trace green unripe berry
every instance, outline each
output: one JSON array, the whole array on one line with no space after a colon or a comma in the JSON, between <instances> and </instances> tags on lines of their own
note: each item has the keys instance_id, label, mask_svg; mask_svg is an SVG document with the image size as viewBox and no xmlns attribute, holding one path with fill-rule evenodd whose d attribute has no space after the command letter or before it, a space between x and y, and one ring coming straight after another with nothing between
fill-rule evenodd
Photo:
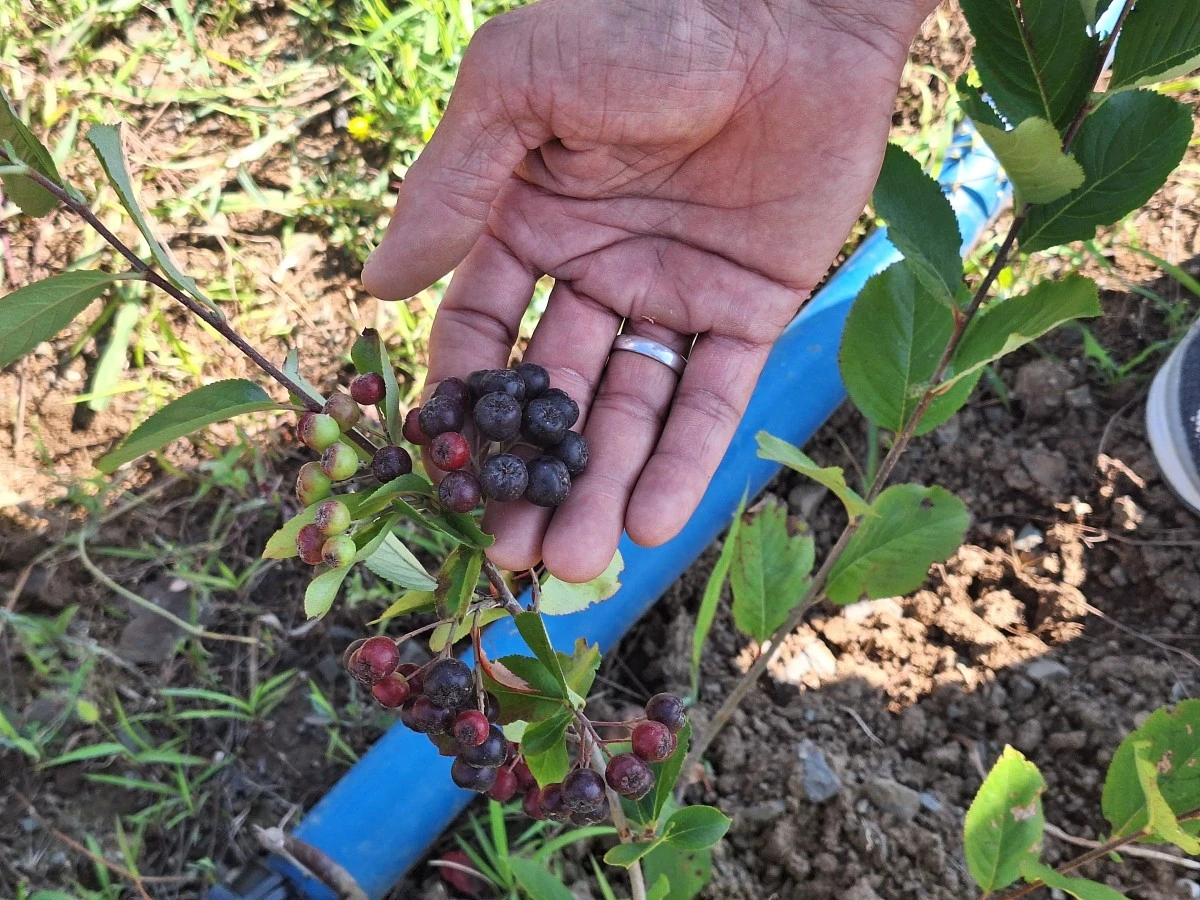
<instances>
[{"instance_id":1,"label":"green unripe berry","mask_svg":"<svg viewBox=\"0 0 1200 900\"><path fill-rule=\"evenodd\" d=\"M296 495L299 501L304 507L325 499L330 495L332 483L322 470L318 462L309 462L302 466L298 475L296 483Z\"/></svg>"},{"instance_id":2,"label":"green unripe berry","mask_svg":"<svg viewBox=\"0 0 1200 900\"><path fill-rule=\"evenodd\" d=\"M361 417L361 409L350 396L340 393L334 393L327 400L323 411L333 418L343 433L354 427Z\"/></svg>"},{"instance_id":3,"label":"green unripe berry","mask_svg":"<svg viewBox=\"0 0 1200 900\"><path fill-rule=\"evenodd\" d=\"M354 560L357 549L353 539L348 535L342 534L327 539L321 549L323 563L333 568L342 568L350 565Z\"/></svg>"},{"instance_id":4,"label":"green unripe berry","mask_svg":"<svg viewBox=\"0 0 1200 900\"><path fill-rule=\"evenodd\" d=\"M351 521L351 514L345 503L336 499L331 499L323 502L317 507L314 520L316 525L327 538L344 532L349 528Z\"/></svg>"},{"instance_id":5,"label":"green unripe berry","mask_svg":"<svg viewBox=\"0 0 1200 900\"><path fill-rule=\"evenodd\" d=\"M298 427L298 435L301 441L311 449L317 452L323 451L338 441L341 435L341 430L337 422L332 416L322 413L306 413L300 420Z\"/></svg>"},{"instance_id":6,"label":"green unripe berry","mask_svg":"<svg viewBox=\"0 0 1200 900\"><path fill-rule=\"evenodd\" d=\"M321 457L320 466L325 475L334 481L342 481L352 477L358 470L358 458L356 452L346 444L338 442L327 448Z\"/></svg>"}]
</instances>

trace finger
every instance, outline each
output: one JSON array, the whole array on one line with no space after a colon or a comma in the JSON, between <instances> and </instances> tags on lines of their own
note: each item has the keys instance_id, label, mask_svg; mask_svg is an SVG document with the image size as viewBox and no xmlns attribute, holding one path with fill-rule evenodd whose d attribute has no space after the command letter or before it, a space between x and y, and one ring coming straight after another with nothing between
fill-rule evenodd
<instances>
[{"instance_id":1,"label":"finger","mask_svg":"<svg viewBox=\"0 0 1200 900\"><path fill-rule=\"evenodd\" d=\"M669 366L631 351L612 352L584 432L590 447L590 465L569 497L558 509L544 540L543 557L548 568L567 581L586 581L599 575L611 561L624 526L628 503L641 472L655 448L679 378ZM663 327L643 322L625 330L651 339L681 353L686 351L691 339Z\"/></svg>"},{"instance_id":2,"label":"finger","mask_svg":"<svg viewBox=\"0 0 1200 900\"><path fill-rule=\"evenodd\" d=\"M549 138L549 133L530 108L525 87L529 65L521 63L519 50L533 39L530 18L519 11L492 20L479 29L467 49L446 113L425 149L410 169L399 191L395 211L384 238L363 269L362 282L369 292L382 299L395 300L412 296L458 265L479 237L497 194L529 150Z\"/></svg>"},{"instance_id":3,"label":"finger","mask_svg":"<svg viewBox=\"0 0 1200 900\"><path fill-rule=\"evenodd\" d=\"M591 401L602 376L611 345L620 325L620 318L607 308L580 294L567 282L559 282L555 286L523 358L547 368L553 386L565 390L580 406L580 419L574 429L583 432L591 415ZM487 553L496 564L511 570L528 569L543 558L543 537L555 511L519 501L512 503L491 503L485 512L484 529L498 538ZM594 461L577 485L585 484L595 466ZM566 573L551 567L552 574L564 578Z\"/></svg>"},{"instance_id":4,"label":"finger","mask_svg":"<svg viewBox=\"0 0 1200 900\"><path fill-rule=\"evenodd\" d=\"M666 426L634 489L625 518L625 527L631 539L644 546L656 546L670 540L683 528L700 501L740 421L770 350L771 342L753 343L723 335L709 334L698 339L692 351L674 399Z\"/></svg>"}]
</instances>

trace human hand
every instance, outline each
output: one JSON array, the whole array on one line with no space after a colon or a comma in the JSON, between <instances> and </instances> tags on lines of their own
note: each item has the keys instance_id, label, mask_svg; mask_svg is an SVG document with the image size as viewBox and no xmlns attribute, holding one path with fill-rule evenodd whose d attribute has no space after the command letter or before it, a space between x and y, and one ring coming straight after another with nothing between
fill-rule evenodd
<instances>
[{"instance_id":1,"label":"human hand","mask_svg":"<svg viewBox=\"0 0 1200 900\"><path fill-rule=\"evenodd\" d=\"M773 342L823 276L874 186L889 128L894 97L911 38L934 3L929 0L544 0L488 21L471 40L443 121L402 185L388 233L362 273L368 291L386 300L409 297L457 266L432 330L429 381L506 364L537 279L545 273L557 281L523 359L546 366L554 383L578 400L592 458L589 468L557 511L520 504L492 504L485 513L484 528L498 537L489 554L498 565L519 571L542 561L552 573L570 582L591 579L607 567L623 529L639 544L656 545L673 538L692 514L730 441ZM627 351L608 355L623 317L629 330L684 353L697 335L681 379L664 364Z\"/></svg>"}]
</instances>

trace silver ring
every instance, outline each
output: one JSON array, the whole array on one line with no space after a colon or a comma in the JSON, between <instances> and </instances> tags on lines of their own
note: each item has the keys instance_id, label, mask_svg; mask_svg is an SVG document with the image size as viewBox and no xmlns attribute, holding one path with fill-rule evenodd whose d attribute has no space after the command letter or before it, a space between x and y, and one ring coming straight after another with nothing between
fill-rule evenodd
<instances>
[{"instance_id":1,"label":"silver ring","mask_svg":"<svg viewBox=\"0 0 1200 900\"><path fill-rule=\"evenodd\" d=\"M662 363L671 369L678 375L682 376L687 359L683 355L668 347L651 339L631 334L621 334L616 337L612 346L613 351L621 350L636 353Z\"/></svg>"}]
</instances>

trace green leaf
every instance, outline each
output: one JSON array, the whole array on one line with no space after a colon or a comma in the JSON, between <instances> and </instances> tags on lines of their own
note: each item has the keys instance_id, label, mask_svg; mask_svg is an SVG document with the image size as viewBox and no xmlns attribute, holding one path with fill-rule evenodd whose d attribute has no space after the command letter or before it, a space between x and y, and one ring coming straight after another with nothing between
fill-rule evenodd
<instances>
[{"instance_id":1,"label":"green leaf","mask_svg":"<svg viewBox=\"0 0 1200 900\"><path fill-rule=\"evenodd\" d=\"M307 391L311 398L324 403L327 398L300 372L298 353L295 348L291 348L286 355L282 368L283 372L295 383ZM293 401L300 405L304 405L304 398L293 395Z\"/></svg>"},{"instance_id":2,"label":"green leaf","mask_svg":"<svg viewBox=\"0 0 1200 900\"><path fill-rule=\"evenodd\" d=\"M690 685L693 698L697 697L699 692L699 673L703 647L715 618L721 594L734 554L745 505L744 496L735 511L728 533L717 561L707 581L701 604L697 613L692 642L692 650L690 666Z\"/></svg>"},{"instance_id":3,"label":"green leaf","mask_svg":"<svg viewBox=\"0 0 1200 900\"><path fill-rule=\"evenodd\" d=\"M397 444L401 442L403 421L399 411L399 389L387 350L377 330L370 328L364 330L353 346L351 353L352 360L356 369L360 374L375 373L383 377L385 385L385 397L382 405L386 428L392 443Z\"/></svg>"},{"instance_id":4,"label":"green leaf","mask_svg":"<svg viewBox=\"0 0 1200 900\"><path fill-rule=\"evenodd\" d=\"M1084 171L1081 165L1062 151L1062 138L1051 123L1042 118L1032 117L1023 121L1011 131L976 122L977 129L995 154L1013 184L1016 197L1014 205L1019 208L1023 203L1047 203L1058 199L1084 183Z\"/></svg>"},{"instance_id":5,"label":"green leaf","mask_svg":"<svg viewBox=\"0 0 1200 900\"><path fill-rule=\"evenodd\" d=\"M329 611L342 584L352 567L347 566L329 570L315 577L309 584L305 594L304 609L307 617L311 619L322 616Z\"/></svg>"},{"instance_id":6,"label":"green leaf","mask_svg":"<svg viewBox=\"0 0 1200 900\"><path fill-rule=\"evenodd\" d=\"M842 503L851 519L867 514L870 508L866 501L846 483L843 469L839 467L820 467L798 448L761 430L757 435L759 457L780 463L825 487L835 494Z\"/></svg>"},{"instance_id":7,"label":"green leaf","mask_svg":"<svg viewBox=\"0 0 1200 900\"><path fill-rule=\"evenodd\" d=\"M709 848L718 843L730 827L732 820L714 807L701 805L684 807L674 813L666 822L663 832L663 839L672 846L685 851L694 851Z\"/></svg>"},{"instance_id":8,"label":"green leaf","mask_svg":"<svg viewBox=\"0 0 1200 900\"><path fill-rule=\"evenodd\" d=\"M659 841L642 842L619 844L610 849L604 856L604 862L609 865L629 868L658 845Z\"/></svg>"},{"instance_id":9,"label":"green leaf","mask_svg":"<svg viewBox=\"0 0 1200 900\"><path fill-rule=\"evenodd\" d=\"M558 877L553 874L542 864L529 859L518 857L509 857L507 861L518 885L531 900L573 900L571 892Z\"/></svg>"},{"instance_id":10,"label":"green leaf","mask_svg":"<svg viewBox=\"0 0 1200 900\"><path fill-rule=\"evenodd\" d=\"M539 608L543 615L563 615L580 611L593 604L607 599L614 595L620 587L619 576L624 567L623 560L618 550L603 573L596 578L584 583L568 583L550 575L541 587L541 600Z\"/></svg>"},{"instance_id":11,"label":"green leaf","mask_svg":"<svg viewBox=\"0 0 1200 900\"><path fill-rule=\"evenodd\" d=\"M452 645L463 639L470 634L476 622L477 616L469 615L466 619L456 625L451 638L451 623L443 623L433 630L429 639L430 652L437 653L446 647L448 643ZM490 608L482 611L478 616L478 625L481 628L508 615L507 611L501 608Z\"/></svg>"},{"instance_id":12,"label":"green leaf","mask_svg":"<svg viewBox=\"0 0 1200 900\"><path fill-rule=\"evenodd\" d=\"M977 793L967 813L964 826L964 849L969 872L985 893L1003 888L1020 878L1020 863L1027 857L1036 858L1044 830L1044 817L1040 798L1046 784L1037 768L1012 747L1006 747Z\"/></svg>"},{"instance_id":13,"label":"green leaf","mask_svg":"<svg viewBox=\"0 0 1200 900\"><path fill-rule=\"evenodd\" d=\"M1191 0L1139 0L1127 16L1117 44L1109 90L1144 85L1188 75L1200 65L1200 5Z\"/></svg>"},{"instance_id":14,"label":"green leaf","mask_svg":"<svg viewBox=\"0 0 1200 900\"><path fill-rule=\"evenodd\" d=\"M168 280L176 287L202 302L219 318L224 318L220 308L199 289L194 279L184 274L168 250L156 237L140 207L126 167L120 132L114 127L103 125L92 125L86 137L96 154L109 181L124 207L134 221L145 240L152 255Z\"/></svg>"},{"instance_id":15,"label":"green leaf","mask_svg":"<svg viewBox=\"0 0 1200 900\"><path fill-rule=\"evenodd\" d=\"M63 329L94 300L102 295L111 284L131 276L90 270L81 270L59 274L33 283L0 298L0 367L6 366Z\"/></svg>"},{"instance_id":16,"label":"green leaf","mask_svg":"<svg viewBox=\"0 0 1200 900\"><path fill-rule=\"evenodd\" d=\"M1191 856L1200 854L1200 841L1185 832L1163 794L1158 783L1160 764L1163 768L1163 774L1169 774L1174 767L1173 757L1156 756L1157 762L1150 757L1153 752L1153 741L1135 741L1134 754L1137 777L1145 799L1148 818L1149 840L1153 839L1174 844Z\"/></svg>"},{"instance_id":17,"label":"green leaf","mask_svg":"<svg viewBox=\"0 0 1200 900\"><path fill-rule=\"evenodd\" d=\"M442 510L438 514L436 521L439 529L467 545L480 550L490 547L494 542L495 538L485 533L481 530L477 521L473 515Z\"/></svg>"},{"instance_id":18,"label":"green leaf","mask_svg":"<svg viewBox=\"0 0 1200 900\"><path fill-rule=\"evenodd\" d=\"M656 881L650 882L650 886L647 890L646 895L646 900L667 900L671 892L671 886L668 878L664 875L660 875Z\"/></svg>"},{"instance_id":19,"label":"green leaf","mask_svg":"<svg viewBox=\"0 0 1200 900\"><path fill-rule=\"evenodd\" d=\"M358 517L362 518L372 516L392 505L394 500L403 494L429 497L434 491L431 482L421 474L413 472L386 483L370 492L360 507ZM402 508L407 516L408 508Z\"/></svg>"},{"instance_id":20,"label":"green leaf","mask_svg":"<svg viewBox=\"0 0 1200 900\"><path fill-rule=\"evenodd\" d=\"M371 557L391 534L402 518L398 513L388 517L382 517L371 523L354 531L353 536L357 549L353 562L362 562Z\"/></svg>"},{"instance_id":21,"label":"green leaf","mask_svg":"<svg viewBox=\"0 0 1200 900\"><path fill-rule=\"evenodd\" d=\"M112 474L120 465L165 446L177 439L214 423L224 421L239 415L273 409L277 406L259 385L244 379L229 379L200 387L173 401L150 417L133 431L122 445L99 459L95 466L104 474Z\"/></svg>"},{"instance_id":22,"label":"green leaf","mask_svg":"<svg viewBox=\"0 0 1200 900\"><path fill-rule=\"evenodd\" d=\"M108 336L92 375L88 391L92 398L88 400L88 407L94 411L101 412L107 408L118 385L127 360L131 339L143 314L142 298L140 293L132 299L127 299L121 303L111 321L111 328L107 329ZM136 286L141 287L145 283L140 283Z\"/></svg>"},{"instance_id":23,"label":"green leaf","mask_svg":"<svg viewBox=\"0 0 1200 900\"><path fill-rule=\"evenodd\" d=\"M1192 134L1191 107L1150 91L1140 90L1115 94L1085 119L1070 149L1085 172L1085 181L1080 187L1052 203L1032 207L1018 237L1022 251L1031 253L1073 241L1092 239L1098 226L1112 225L1128 213L1142 206L1161 186L1183 157Z\"/></svg>"},{"instance_id":24,"label":"green leaf","mask_svg":"<svg viewBox=\"0 0 1200 900\"><path fill-rule=\"evenodd\" d=\"M1107 886L1088 879L1060 874L1053 868L1037 860L1030 855L1022 859L1019 865L1020 875L1029 883L1043 882L1049 888L1061 890L1080 900L1127 900L1125 895Z\"/></svg>"},{"instance_id":25,"label":"green leaf","mask_svg":"<svg viewBox=\"0 0 1200 900\"><path fill-rule=\"evenodd\" d=\"M983 88L1003 115L1013 124L1034 116L1048 120L1061 130L1071 121L1091 90L1097 69L1099 42L1087 34L1087 23L1084 11L1078 3L1063 0L993 0L962 0L961 4L976 42L973 58L983 83Z\"/></svg>"},{"instance_id":26,"label":"green leaf","mask_svg":"<svg viewBox=\"0 0 1200 900\"><path fill-rule=\"evenodd\" d=\"M969 522L969 514L961 500L941 487L923 487L915 483L891 486L881 493L872 505L872 516L866 519L848 543L844 552L832 569L826 587L827 598L840 605L848 605L864 598L875 599L905 594L922 584L931 564L945 560L960 547Z\"/></svg>"},{"instance_id":27,"label":"green leaf","mask_svg":"<svg viewBox=\"0 0 1200 900\"><path fill-rule=\"evenodd\" d=\"M383 542L364 562L368 569L380 577L394 584L407 588L411 591L432 592L438 583L427 572L419 561L395 534L388 534Z\"/></svg>"},{"instance_id":28,"label":"green leaf","mask_svg":"<svg viewBox=\"0 0 1200 900\"><path fill-rule=\"evenodd\" d=\"M961 237L955 214L938 183L924 172L917 160L896 145L888 143L882 169L872 197L876 213L887 223L887 236L909 262L914 273L931 294L947 306L952 306L962 280Z\"/></svg>"},{"instance_id":29,"label":"green leaf","mask_svg":"<svg viewBox=\"0 0 1200 900\"><path fill-rule=\"evenodd\" d=\"M373 625L388 621L401 615L413 612L434 610L435 604L435 598L432 591L422 590L408 590L388 607L380 616L367 624ZM372 559L368 558L365 563L370 568Z\"/></svg>"},{"instance_id":30,"label":"green leaf","mask_svg":"<svg viewBox=\"0 0 1200 900\"><path fill-rule=\"evenodd\" d=\"M661 763L648 764L655 778L653 788L646 796L636 801L624 801L631 818L646 828L655 828L665 806L671 799L689 747L692 730L689 722L677 733L677 746L675 752Z\"/></svg>"},{"instance_id":31,"label":"green leaf","mask_svg":"<svg viewBox=\"0 0 1200 900\"><path fill-rule=\"evenodd\" d=\"M461 546L455 548L446 559L437 577L435 593L441 618L458 618L466 612L471 602L480 577L483 555L480 551Z\"/></svg>"},{"instance_id":32,"label":"green leaf","mask_svg":"<svg viewBox=\"0 0 1200 900\"><path fill-rule=\"evenodd\" d=\"M682 851L665 843L660 843L643 858L643 869L646 881L652 885L665 878L671 887L663 900L693 900L712 879L712 850L705 850L693 852Z\"/></svg>"},{"instance_id":33,"label":"green leaf","mask_svg":"<svg viewBox=\"0 0 1200 900\"><path fill-rule=\"evenodd\" d=\"M524 690L518 690L496 680L484 668L483 677L485 689L496 695L501 707L500 724L507 724L516 720L541 721L554 715L566 706L567 699L557 681L537 658L518 655L509 655L492 662L492 666L500 665L508 672L520 679L529 687Z\"/></svg>"},{"instance_id":34,"label":"green leaf","mask_svg":"<svg viewBox=\"0 0 1200 900\"><path fill-rule=\"evenodd\" d=\"M977 125L985 125L1000 129L1005 129L1005 123L989 102L985 100L979 88L971 82L970 74L963 74L956 82L956 91L959 96L959 105L967 116Z\"/></svg>"},{"instance_id":35,"label":"green leaf","mask_svg":"<svg viewBox=\"0 0 1200 900\"><path fill-rule=\"evenodd\" d=\"M6 93L0 88L0 142L10 142L21 161L59 186L63 183L51 154L21 120ZM43 217L56 207L59 201L55 196L28 178L20 175L12 175L1 178L6 195L28 216Z\"/></svg>"},{"instance_id":36,"label":"green leaf","mask_svg":"<svg viewBox=\"0 0 1200 900\"><path fill-rule=\"evenodd\" d=\"M786 506L778 501L767 505L738 531L730 576L733 598L732 611L735 623L742 632L761 642L765 640L786 620L789 613L801 599L809 583L809 576L814 560L814 542L809 534L791 535Z\"/></svg>"},{"instance_id":37,"label":"green leaf","mask_svg":"<svg viewBox=\"0 0 1200 900\"><path fill-rule=\"evenodd\" d=\"M584 638L578 638L572 656L565 661L563 667L569 689L577 695L583 697L588 696L602 658L597 644L588 645Z\"/></svg>"},{"instance_id":38,"label":"green leaf","mask_svg":"<svg viewBox=\"0 0 1200 900\"><path fill-rule=\"evenodd\" d=\"M1101 315L1097 285L1090 279L1075 274L1060 281L1042 281L1025 294L992 303L971 321L954 355L955 374L948 382L958 379L976 378L985 366L1070 320Z\"/></svg>"},{"instance_id":39,"label":"green leaf","mask_svg":"<svg viewBox=\"0 0 1200 900\"><path fill-rule=\"evenodd\" d=\"M1127 736L1118 748L1107 771L1102 797L1102 812L1113 828L1113 837L1123 837L1149 828L1151 819L1148 801L1139 776L1137 760L1137 745L1149 741L1144 758L1154 764L1158 791L1176 816L1200 807L1200 698L1181 701L1173 710L1161 709L1154 711L1142 726ZM1200 834L1200 821L1191 821L1182 825L1189 834Z\"/></svg>"},{"instance_id":40,"label":"green leaf","mask_svg":"<svg viewBox=\"0 0 1200 900\"><path fill-rule=\"evenodd\" d=\"M908 262L897 263L870 279L857 297L847 319L839 355L840 368L848 393L859 410L876 425L899 432L916 410L922 388L927 385L952 334L954 325L952 312L939 302L918 280ZM931 401L915 433L922 434L945 421L966 402L977 376Z\"/></svg>"},{"instance_id":41,"label":"green leaf","mask_svg":"<svg viewBox=\"0 0 1200 900\"><path fill-rule=\"evenodd\" d=\"M116 742L103 742L94 745L84 746L68 752L43 763L42 768L48 768L73 763L117 755L122 756L130 755L129 750L123 744Z\"/></svg>"},{"instance_id":42,"label":"green leaf","mask_svg":"<svg viewBox=\"0 0 1200 900\"><path fill-rule=\"evenodd\" d=\"M570 762L565 740L566 729L575 719L570 711L563 709L549 718L529 725L522 736L521 747L531 772L540 786L561 782L570 769Z\"/></svg>"},{"instance_id":43,"label":"green leaf","mask_svg":"<svg viewBox=\"0 0 1200 900\"><path fill-rule=\"evenodd\" d=\"M540 614L532 612L524 612L513 617L515 626L530 649L554 679L562 690L564 696L570 696L573 692L569 687L559 654L554 650Z\"/></svg>"}]
</instances>

